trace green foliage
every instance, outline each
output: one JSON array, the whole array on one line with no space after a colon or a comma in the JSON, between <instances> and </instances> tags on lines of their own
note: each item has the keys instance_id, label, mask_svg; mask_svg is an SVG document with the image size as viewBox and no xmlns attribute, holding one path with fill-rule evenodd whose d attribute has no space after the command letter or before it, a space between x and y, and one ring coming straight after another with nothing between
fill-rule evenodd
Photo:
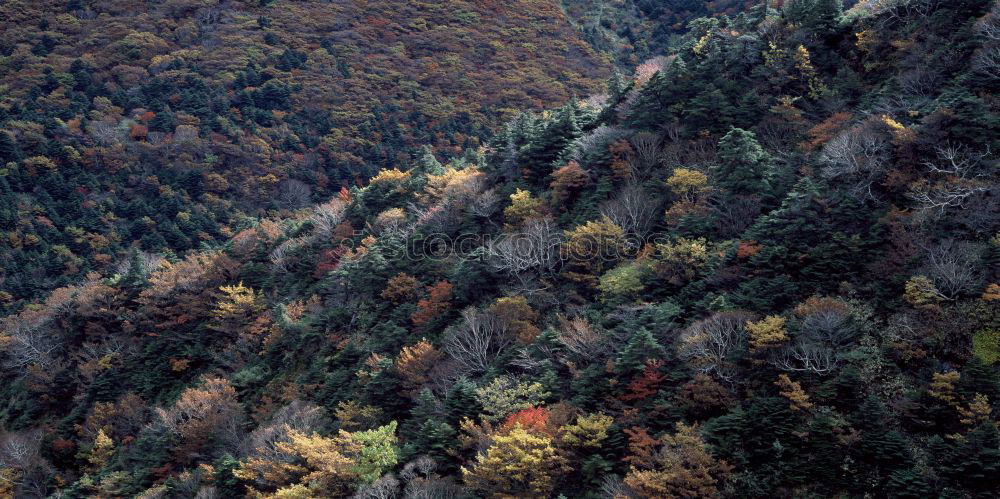
<instances>
[{"instance_id":1,"label":"green foliage","mask_svg":"<svg viewBox=\"0 0 1000 499\"><path fill-rule=\"evenodd\" d=\"M994 365L1000 358L1000 330L994 329L990 329L977 332L972 337L972 354L985 365Z\"/></svg>"},{"instance_id":2,"label":"green foliage","mask_svg":"<svg viewBox=\"0 0 1000 499\"><path fill-rule=\"evenodd\" d=\"M726 189L732 194L737 195L741 194L746 195L755 194L767 197L770 190L769 178L772 174L772 158L758 143L753 133L739 128L733 128L719 141L718 152L720 162L716 173L718 177L717 184Z\"/></svg>"}]
</instances>

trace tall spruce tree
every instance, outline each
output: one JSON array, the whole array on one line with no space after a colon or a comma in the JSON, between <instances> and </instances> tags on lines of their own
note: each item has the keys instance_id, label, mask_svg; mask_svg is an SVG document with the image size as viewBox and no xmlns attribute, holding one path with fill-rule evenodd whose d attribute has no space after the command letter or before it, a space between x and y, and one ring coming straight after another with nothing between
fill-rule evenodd
<instances>
[{"instance_id":1,"label":"tall spruce tree","mask_svg":"<svg viewBox=\"0 0 1000 499\"><path fill-rule=\"evenodd\" d=\"M767 198L771 198L771 188L769 180L773 166L773 159L759 144L754 133L740 128L732 128L720 141L718 147L719 162L716 171L718 185L734 195L757 195Z\"/></svg>"}]
</instances>

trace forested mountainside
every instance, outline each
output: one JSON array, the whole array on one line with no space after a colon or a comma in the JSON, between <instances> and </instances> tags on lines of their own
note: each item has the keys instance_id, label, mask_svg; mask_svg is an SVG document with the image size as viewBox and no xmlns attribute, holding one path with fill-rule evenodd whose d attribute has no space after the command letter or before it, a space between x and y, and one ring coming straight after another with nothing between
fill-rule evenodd
<instances>
[{"instance_id":1,"label":"forested mountainside","mask_svg":"<svg viewBox=\"0 0 1000 499\"><path fill-rule=\"evenodd\" d=\"M361 182L335 190L334 174L296 177L312 193L278 210L242 209L227 242L180 255L159 244L133 246L122 263L93 271L4 319L0 335L0 496L199 498L442 497L994 497L1000 494L1000 442L996 406L1000 396L1000 99L1000 7L987 0L865 0L845 10L838 0L787 0L692 20L661 51L629 73L611 75L603 95L573 94L604 70L586 44L537 59L496 50L512 64L538 67L489 93L525 92L527 104L480 144L471 130L436 134L403 114L419 97L398 96L399 109L371 114L412 131L396 150L391 134L372 124L316 131L322 153L308 145L295 117L318 108L338 116L356 97L316 86L311 67L345 61L354 75L379 67L342 54L344 40L307 52L306 68L279 69L305 49L231 40L245 30L261 37L280 22L318 22L301 14L312 2L232 3L208 32L219 58L189 62L172 52L168 69L123 86L110 77L120 65L61 42L59 22L107 23L85 37L107 37L129 5L86 4L48 21L43 44L36 19L21 16L2 36L40 41L16 45L2 61L33 61L8 81L0 190L19 204L2 206L9 240L27 244L29 226L69 241L96 239L52 220L53 206L100 211L79 214L148 235L171 219L175 225L272 199L267 191L243 191L265 168L297 170L296 157L313 158L309 172L338 167L353 153ZM205 81L152 95L148 125L125 109L165 74ZM526 90L558 79L564 64L593 69L540 98ZM193 88L205 88L220 110L210 118L183 106ZM46 178L92 178L97 187L70 186L43 201ZM342 35L366 51L389 50L382 30L371 47L359 23ZM289 108L256 107L267 87L288 89ZM193 171L198 198L169 185L174 171ZM178 212L153 204L133 214L107 208L144 199L177 204ZM365 2L377 25L403 2ZM3 270L25 282L34 280L24 256ZM164 1L119 24L128 27L175 4ZM94 40L93 50L113 59L130 51ZM484 14L470 25L493 30L505 16ZM333 2L318 8L357 13L360 2ZM556 44L549 28L532 23L541 43ZM511 3L468 2L468 9L505 9ZM227 50L257 53L253 70ZM77 67L43 72L41 57ZM537 13L541 19L564 19L558 6ZM196 148L179 144L183 124ZM225 155L256 146L254 157ZM172 115L172 130L151 124ZM187 66L235 68L199 73ZM229 187L213 192L214 173ZM441 16L460 16L452 1ZM384 166L364 181L367 166Z\"/></svg>"},{"instance_id":2,"label":"forested mountainside","mask_svg":"<svg viewBox=\"0 0 1000 499\"><path fill-rule=\"evenodd\" d=\"M561 0L564 9L572 21L584 33L584 38L596 49L611 56L620 66L634 67L650 57L657 55L669 46L671 37L686 30L688 21L703 16L734 15L762 2L758 0L718 0L714 1L690 0Z\"/></svg>"},{"instance_id":3,"label":"forested mountainside","mask_svg":"<svg viewBox=\"0 0 1000 499\"><path fill-rule=\"evenodd\" d=\"M381 168L406 167L421 145L432 145L439 156L454 155L478 146L492 128L524 109L537 111L598 90L612 69L606 57L595 52L552 0L416 2L378 1L170 0L166 1L80 0L12 0L0 4L0 167L3 173L0 183L0 311L9 312L59 286L80 280L89 272L111 272L134 241L145 251L178 253L221 243L246 226L250 218L285 209L297 209L328 198L343 186L363 183Z\"/></svg>"}]
</instances>

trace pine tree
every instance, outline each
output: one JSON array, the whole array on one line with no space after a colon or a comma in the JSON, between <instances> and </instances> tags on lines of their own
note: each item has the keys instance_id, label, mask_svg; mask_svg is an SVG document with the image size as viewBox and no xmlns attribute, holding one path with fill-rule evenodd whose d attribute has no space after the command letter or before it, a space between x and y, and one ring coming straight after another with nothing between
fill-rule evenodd
<instances>
[{"instance_id":1,"label":"pine tree","mask_svg":"<svg viewBox=\"0 0 1000 499\"><path fill-rule=\"evenodd\" d=\"M413 168L417 173L427 175L439 175L445 172L441 163L434 156L432 148L428 145L423 145L419 152Z\"/></svg>"},{"instance_id":2,"label":"pine tree","mask_svg":"<svg viewBox=\"0 0 1000 499\"><path fill-rule=\"evenodd\" d=\"M623 351L616 361L616 371L623 374L633 375L642 372L646 365L647 361L654 360L660 360L665 356L665 352L663 348L655 339L648 329L644 328L640 328L632 335Z\"/></svg>"},{"instance_id":3,"label":"pine tree","mask_svg":"<svg viewBox=\"0 0 1000 499\"><path fill-rule=\"evenodd\" d=\"M460 378L452 387L448 392L445 399L444 409L447 422L452 424L456 424L465 418L475 418L480 412L480 406L475 394L475 386L472 382L465 378Z\"/></svg>"},{"instance_id":4,"label":"pine tree","mask_svg":"<svg viewBox=\"0 0 1000 499\"><path fill-rule=\"evenodd\" d=\"M146 277L138 247L133 246L130 250L129 257L129 266L126 275L122 278L121 282L124 287L134 289L140 288L146 284Z\"/></svg>"},{"instance_id":5,"label":"pine tree","mask_svg":"<svg viewBox=\"0 0 1000 499\"><path fill-rule=\"evenodd\" d=\"M718 178L717 184L731 194L742 195L755 195L770 196L770 185L768 179L771 174L773 158L759 145L753 132L733 127L721 140L718 147L719 164L716 171Z\"/></svg>"},{"instance_id":6,"label":"pine tree","mask_svg":"<svg viewBox=\"0 0 1000 499\"><path fill-rule=\"evenodd\" d=\"M912 461L907 443L900 432L894 428L889 419L888 411L878 398L870 396L862 404L854 416L856 426L861 432L861 438L855 451L858 461L889 471L908 467Z\"/></svg>"},{"instance_id":7,"label":"pine tree","mask_svg":"<svg viewBox=\"0 0 1000 499\"><path fill-rule=\"evenodd\" d=\"M17 159L15 155L16 151L16 146L10 135L4 131L0 131L0 168L2 168L9 162L14 161Z\"/></svg>"},{"instance_id":8,"label":"pine tree","mask_svg":"<svg viewBox=\"0 0 1000 499\"><path fill-rule=\"evenodd\" d=\"M526 148L522 174L525 179L533 183L539 183L548 176L566 148L570 144L582 134L578 118L579 110L578 104L575 99L557 111L555 116L536 137L532 139Z\"/></svg>"},{"instance_id":9,"label":"pine tree","mask_svg":"<svg viewBox=\"0 0 1000 499\"><path fill-rule=\"evenodd\" d=\"M813 7L813 17L811 29L817 34L821 36L827 36L837 30L838 25L843 9L843 0L815 0Z\"/></svg>"},{"instance_id":10,"label":"pine tree","mask_svg":"<svg viewBox=\"0 0 1000 499\"><path fill-rule=\"evenodd\" d=\"M891 497L905 498L910 499L919 499L933 496L932 495L933 490L924 475L919 468L915 467L914 468L897 470L890 474L887 486L887 490Z\"/></svg>"},{"instance_id":11,"label":"pine tree","mask_svg":"<svg viewBox=\"0 0 1000 499\"><path fill-rule=\"evenodd\" d=\"M612 75L607 84L607 88L609 95L609 102L613 104L618 103L628 90L629 83L618 69L613 71Z\"/></svg>"}]
</instances>

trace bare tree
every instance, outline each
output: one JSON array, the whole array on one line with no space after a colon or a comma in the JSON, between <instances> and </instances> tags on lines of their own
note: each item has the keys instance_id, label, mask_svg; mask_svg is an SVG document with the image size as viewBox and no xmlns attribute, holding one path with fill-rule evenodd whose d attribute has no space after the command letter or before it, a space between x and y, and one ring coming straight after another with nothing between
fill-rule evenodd
<instances>
[{"instance_id":1,"label":"bare tree","mask_svg":"<svg viewBox=\"0 0 1000 499\"><path fill-rule=\"evenodd\" d=\"M852 190L854 194L876 199L873 188L885 173L886 165L889 160L890 144L883 135L870 126L862 125L844 131L828 142L824 147L819 158L825 165L822 172L827 178L846 178L854 183Z\"/></svg>"},{"instance_id":2,"label":"bare tree","mask_svg":"<svg viewBox=\"0 0 1000 499\"><path fill-rule=\"evenodd\" d=\"M693 169L706 173L717 158L717 142L709 138L704 137L695 140L687 141L672 141L664 146L661 153L662 159L666 166L670 168L676 168L680 167ZM678 133L683 130L683 126L678 126Z\"/></svg>"},{"instance_id":3,"label":"bare tree","mask_svg":"<svg viewBox=\"0 0 1000 499\"><path fill-rule=\"evenodd\" d=\"M245 434L243 427L244 413L237 399L236 391L226 379L206 376L202 387L186 389L179 398L169 409L159 408L155 409L159 425L178 436L180 441L180 451L190 455L197 455L209 441L218 441L227 452L238 453Z\"/></svg>"},{"instance_id":4,"label":"bare tree","mask_svg":"<svg viewBox=\"0 0 1000 499\"><path fill-rule=\"evenodd\" d=\"M346 202L338 198L334 198L327 202L316 206L310 218L313 227L313 231L311 237L312 242L320 242L328 240L335 229L344 219L347 206Z\"/></svg>"},{"instance_id":5,"label":"bare tree","mask_svg":"<svg viewBox=\"0 0 1000 499\"><path fill-rule=\"evenodd\" d=\"M591 361L608 353L605 336L601 334L583 317L576 317L570 320L560 316L559 341L574 357L586 361Z\"/></svg>"},{"instance_id":6,"label":"bare tree","mask_svg":"<svg viewBox=\"0 0 1000 499\"><path fill-rule=\"evenodd\" d=\"M654 223L660 211L660 199L650 194L639 185L633 182L629 182L611 199L602 204L600 210L601 214L607 217L617 225L640 239L644 238Z\"/></svg>"},{"instance_id":7,"label":"bare tree","mask_svg":"<svg viewBox=\"0 0 1000 499\"><path fill-rule=\"evenodd\" d=\"M569 153L567 157L568 160L581 161L589 154L606 149L608 145L620 139L627 137L630 132L628 129L618 127L601 125L590 132L577 139L570 147Z\"/></svg>"},{"instance_id":8,"label":"bare tree","mask_svg":"<svg viewBox=\"0 0 1000 499\"><path fill-rule=\"evenodd\" d=\"M776 117L772 117L763 119L754 129L754 131L762 145L775 156L786 157L791 156L794 148L790 147L797 136L798 131L794 125L785 119L780 119Z\"/></svg>"},{"instance_id":9,"label":"bare tree","mask_svg":"<svg viewBox=\"0 0 1000 499\"><path fill-rule=\"evenodd\" d=\"M939 91L942 80L942 74L934 68L926 67L918 67L901 74L896 79L899 86L902 91L909 96L922 97L927 97L935 95Z\"/></svg>"},{"instance_id":10,"label":"bare tree","mask_svg":"<svg viewBox=\"0 0 1000 499\"><path fill-rule=\"evenodd\" d=\"M126 135L126 131L115 123L103 120L90 121L86 128L90 136L101 146L111 146L124 142Z\"/></svg>"},{"instance_id":11,"label":"bare tree","mask_svg":"<svg viewBox=\"0 0 1000 499\"><path fill-rule=\"evenodd\" d=\"M661 137L656 134L649 132L639 132L631 137L630 141L635 151L632 171L641 178L648 174L649 170L657 165L660 159L660 153Z\"/></svg>"},{"instance_id":12,"label":"bare tree","mask_svg":"<svg viewBox=\"0 0 1000 499\"><path fill-rule=\"evenodd\" d=\"M205 485L201 485L197 492L194 496L194 499L215 499L219 496L218 490L215 486Z\"/></svg>"},{"instance_id":13,"label":"bare tree","mask_svg":"<svg viewBox=\"0 0 1000 499\"><path fill-rule=\"evenodd\" d=\"M462 312L463 322L460 326L451 328L445 333L444 346L445 352L456 361L465 373L480 372L488 370L503 351L513 344L515 336L508 323L496 314L488 311L480 311L471 307Z\"/></svg>"},{"instance_id":14,"label":"bare tree","mask_svg":"<svg viewBox=\"0 0 1000 499\"><path fill-rule=\"evenodd\" d=\"M680 355L691 362L703 372L713 374L727 383L735 383L737 371L731 357L746 346L747 338L746 323L754 318L753 314L739 311L717 312L708 318L694 323L681 333L678 348Z\"/></svg>"},{"instance_id":15,"label":"bare tree","mask_svg":"<svg viewBox=\"0 0 1000 499\"><path fill-rule=\"evenodd\" d=\"M821 376L831 373L837 367L837 357L834 349L826 346L816 344L804 339L796 341L794 344L778 350L772 357L770 362L783 371L800 372L811 372Z\"/></svg>"},{"instance_id":16,"label":"bare tree","mask_svg":"<svg viewBox=\"0 0 1000 499\"><path fill-rule=\"evenodd\" d=\"M556 269L559 262L559 246L563 237L550 217L530 219L515 232L503 234L497 239L490 242L487 248L490 263L495 269L516 277L523 283L534 277L549 274Z\"/></svg>"},{"instance_id":17,"label":"bare tree","mask_svg":"<svg viewBox=\"0 0 1000 499\"><path fill-rule=\"evenodd\" d=\"M991 11L977 22L976 28L977 32L986 39L992 41L1000 42L1000 4L994 2Z\"/></svg>"},{"instance_id":18,"label":"bare tree","mask_svg":"<svg viewBox=\"0 0 1000 499\"><path fill-rule=\"evenodd\" d=\"M266 422L247 435L240 444L240 456L271 457L283 454L276 447L279 442L288 441L290 430L295 430L305 434L310 434L320 428L326 423L326 419L320 407L300 400L295 400L279 410Z\"/></svg>"},{"instance_id":19,"label":"bare tree","mask_svg":"<svg viewBox=\"0 0 1000 499\"><path fill-rule=\"evenodd\" d=\"M290 262L290 256L306 244L306 238L298 238L288 239L279 245L270 253L269 258L273 265L273 269L281 273L285 273L289 272L288 265ZM314 235L317 233L314 230Z\"/></svg>"},{"instance_id":20,"label":"bare tree","mask_svg":"<svg viewBox=\"0 0 1000 499\"><path fill-rule=\"evenodd\" d=\"M420 456L404 465L398 477L407 482L402 496L406 499L456 499L467 497L462 488L447 478L442 478L437 474L438 466L434 460L427 456Z\"/></svg>"},{"instance_id":21,"label":"bare tree","mask_svg":"<svg viewBox=\"0 0 1000 499\"><path fill-rule=\"evenodd\" d=\"M56 354L62 345L62 341L52 326L52 318L47 315L24 314L5 319L2 324L6 335L6 354L3 359L3 364L5 368L22 370L33 365L46 370L52 367L56 361Z\"/></svg>"},{"instance_id":22,"label":"bare tree","mask_svg":"<svg viewBox=\"0 0 1000 499\"><path fill-rule=\"evenodd\" d=\"M280 183L278 200L282 207L294 210L308 205L311 200L311 188L305 183L296 179L286 179Z\"/></svg>"},{"instance_id":23,"label":"bare tree","mask_svg":"<svg viewBox=\"0 0 1000 499\"><path fill-rule=\"evenodd\" d=\"M501 202L501 198L494 188L489 187L485 176L477 176L473 182L472 190L476 193L469 201L468 205L468 209L473 215L486 218L492 216L499 208Z\"/></svg>"},{"instance_id":24,"label":"bare tree","mask_svg":"<svg viewBox=\"0 0 1000 499\"><path fill-rule=\"evenodd\" d=\"M441 478L436 476L431 478L424 478L415 480L408 483L405 489L403 498L407 499L459 499L471 496L462 487L449 478Z\"/></svg>"},{"instance_id":25,"label":"bare tree","mask_svg":"<svg viewBox=\"0 0 1000 499\"><path fill-rule=\"evenodd\" d=\"M850 314L846 310L824 309L808 315L801 319L800 332L813 343L837 347L845 345L856 336L857 331L851 321Z\"/></svg>"},{"instance_id":26,"label":"bare tree","mask_svg":"<svg viewBox=\"0 0 1000 499\"><path fill-rule=\"evenodd\" d=\"M437 470L438 466L436 462L430 457L425 455L421 455L404 465L403 469L400 473L400 478L407 481L413 480L417 478L431 476Z\"/></svg>"},{"instance_id":27,"label":"bare tree","mask_svg":"<svg viewBox=\"0 0 1000 499\"><path fill-rule=\"evenodd\" d=\"M935 10L939 5L941 0L864 0L860 3L865 6L867 10L877 17L877 23L880 29L886 29L889 24L903 23L912 18L920 18L925 17Z\"/></svg>"},{"instance_id":28,"label":"bare tree","mask_svg":"<svg viewBox=\"0 0 1000 499\"><path fill-rule=\"evenodd\" d=\"M953 300L964 294L977 290L982 280L980 247L968 242L956 242L952 240L947 240L928 250L925 271L943 297Z\"/></svg>"},{"instance_id":29,"label":"bare tree","mask_svg":"<svg viewBox=\"0 0 1000 499\"><path fill-rule=\"evenodd\" d=\"M0 474L0 481L9 480L8 484L15 492L15 497L46 497L48 480L53 471L51 466L41 455L41 446L44 434L38 430L31 430L18 432L0 432L0 469L11 469L16 470L16 474Z\"/></svg>"},{"instance_id":30,"label":"bare tree","mask_svg":"<svg viewBox=\"0 0 1000 499\"><path fill-rule=\"evenodd\" d=\"M991 155L990 148L977 152L964 145L947 144L936 148L937 161L924 161L923 166L940 180L932 183L926 180L919 183L915 189L908 193L908 197L917 202L923 212L932 212L937 215L942 215L950 208L962 208L969 198L988 189L992 183L986 181L987 171L985 165L989 162Z\"/></svg>"},{"instance_id":31,"label":"bare tree","mask_svg":"<svg viewBox=\"0 0 1000 499\"><path fill-rule=\"evenodd\" d=\"M601 488L602 497L609 499L632 499L641 497L625 484L622 478L616 475L606 475L602 481Z\"/></svg>"},{"instance_id":32,"label":"bare tree","mask_svg":"<svg viewBox=\"0 0 1000 499\"><path fill-rule=\"evenodd\" d=\"M136 258L127 257L122 260L116 265L116 273L123 276L133 272L137 275L146 278L154 271L158 269L165 260L162 256L139 250ZM132 265L138 265L138 269L132 269Z\"/></svg>"},{"instance_id":33,"label":"bare tree","mask_svg":"<svg viewBox=\"0 0 1000 499\"><path fill-rule=\"evenodd\" d=\"M389 473L369 484L359 489L353 497L356 499L392 499L399 496L401 482L394 474Z\"/></svg>"}]
</instances>

